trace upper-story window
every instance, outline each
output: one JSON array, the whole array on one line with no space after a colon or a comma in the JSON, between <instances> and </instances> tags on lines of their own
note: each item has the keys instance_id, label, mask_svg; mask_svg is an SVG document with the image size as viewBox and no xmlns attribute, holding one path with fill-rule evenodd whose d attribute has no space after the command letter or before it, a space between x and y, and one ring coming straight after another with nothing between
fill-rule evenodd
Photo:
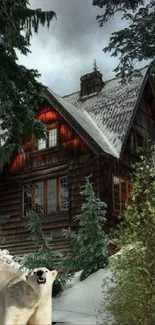
<instances>
[{"instance_id":1,"label":"upper-story window","mask_svg":"<svg viewBox=\"0 0 155 325\"><path fill-rule=\"evenodd\" d=\"M47 147L46 144L46 139L39 139L38 142L38 150L41 150L46 148Z\"/></svg>"},{"instance_id":2,"label":"upper-story window","mask_svg":"<svg viewBox=\"0 0 155 325\"><path fill-rule=\"evenodd\" d=\"M49 147L53 147L57 145L57 128L54 128L48 131L48 145Z\"/></svg>"},{"instance_id":3,"label":"upper-story window","mask_svg":"<svg viewBox=\"0 0 155 325\"><path fill-rule=\"evenodd\" d=\"M131 135L130 142L131 150L135 152L138 152L139 149L143 149L145 144L144 137L143 135L137 132L135 133L132 132Z\"/></svg>"},{"instance_id":4,"label":"upper-story window","mask_svg":"<svg viewBox=\"0 0 155 325\"><path fill-rule=\"evenodd\" d=\"M52 128L47 131L47 135L46 139L39 139L38 142L38 150L42 150L48 148L54 147L58 145L58 132L57 127L54 127Z\"/></svg>"}]
</instances>

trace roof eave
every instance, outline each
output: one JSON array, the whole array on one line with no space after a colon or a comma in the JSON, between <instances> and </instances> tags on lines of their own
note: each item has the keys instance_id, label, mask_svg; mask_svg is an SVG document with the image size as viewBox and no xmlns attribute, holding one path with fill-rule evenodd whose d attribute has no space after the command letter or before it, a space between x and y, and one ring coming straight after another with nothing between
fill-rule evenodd
<instances>
[{"instance_id":1,"label":"roof eave","mask_svg":"<svg viewBox=\"0 0 155 325\"><path fill-rule=\"evenodd\" d=\"M112 160L119 159L119 158L113 156L103 151L99 145L94 140L81 126L65 109L61 103L52 95L48 89L46 89L44 93L44 96L53 107L66 121L75 131L87 144L91 149L97 156L103 155L108 158Z\"/></svg>"},{"instance_id":2,"label":"roof eave","mask_svg":"<svg viewBox=\"0 0 155 325\"><path fill-rule=\"evenodd\" d=\"M53 107L66 121L75 131L87 144L93 151L95 154L99 156L100 155L102 151L100 147L81 126L65 109L61 103L52 95L48 89L46 89L44 93L45 98L46 98Z\"/></svg>"}]
</instances>

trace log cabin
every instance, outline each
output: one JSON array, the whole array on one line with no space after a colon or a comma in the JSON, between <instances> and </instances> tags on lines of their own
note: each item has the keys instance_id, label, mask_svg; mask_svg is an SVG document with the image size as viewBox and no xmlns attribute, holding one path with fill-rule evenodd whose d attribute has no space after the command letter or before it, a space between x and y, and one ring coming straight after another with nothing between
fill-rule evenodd
<instances>
[{"instance_id":1,"label":"log cabin","mask_svg":"<svg viewBox=\"0 0 155 325\"><path fill-rule=\"evenodd\" d=\"M47 125L47 138L38 140L33 135L31 142L23 142L24 153L15 154L10 163L0 176L0 214L6 214L10 216L6 224L1 225L0 232L5 238L3 248L8 249L13 255L22 255L33 250L33 244L28 240L29 234L27 227L28 219L28 211L33 210L40 215L45 233L53 236L53 249L63 252L67 252L71 249L69 244L62 235L62 229L74 227L73 218L81 212L82 200L80 191L85 182L85 177L91 175L91 179L95 193L102 200L107 203L107 231L112 231L117 223L124 206L128 203L130 187L130 174L132 170L132 165L136 160L139 154L137 149L145 147L149 138L155 140L155 98L154 85L149 66L135 71L123 81L119 78L104 81L101 73L96 70L81 77L80 82L80 91L61 97L50 89L46 89L44 102L35 111L38 119Z\"/></svg>"}]
</instances>

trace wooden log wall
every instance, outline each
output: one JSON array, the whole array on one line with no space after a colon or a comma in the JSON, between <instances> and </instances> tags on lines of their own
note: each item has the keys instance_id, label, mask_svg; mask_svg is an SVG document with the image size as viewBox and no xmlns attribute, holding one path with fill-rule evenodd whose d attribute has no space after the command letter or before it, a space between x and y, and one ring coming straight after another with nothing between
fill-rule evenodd
<instances>
[{"instance_id":1,"label":"wooden log wall","mask_svg":"<svg viewBox=\"0 0 155 325\"><path fill-rule=\"evenodd\" d=\"M36 170L35 168L24 171L20 173L13 174L7 181L3 183L0 194L0 214L9 214L10 216L9 221L5 224L0 227L0 234L6 238L3 248L9 249L10 253L15 255L18 254L23 254L33 250L33 245L28 239L29 235L30 235L28 230L26 227L29 220L27 217L23 217L22 212L22 185L29 183L38 181L46 179L50 177L59 177L67 173L67 164L58 164L52 167L50 166L43 166ZM53 245L54 249L62 252L71 250L69 244L62 236L62 228L68 228L69 218L69 212L67 211L56 213L52 213L52 215L47 217L42 217L43 230L44 230L46 234L53 236Z\"/></svg>"},{"instance_id":2,"label":"wooden log wall","mask_svg":"<svg viewBox=\"0 0 155 325\"><path fill-rule=\"evenodd\" d=\"M107 212L106 216L107 220L107 224L105 226L108 232L113 223L112 216L113 218L113 212L112 193L112 180L113 166L114 162L113 161L109 159L104 159L106 158L102 156L101 158L100 156L100 197L107 205Z\"/></svg>"},{"instance_id":3,"label":"wooden log wall","mask_svg":"<svg viewBox=\"0 0 155 325\"><path fill-rule=\"evenodd\" d=\"M53 240L53 249L62 252L69 252L71 248L69 243L62 235L62 229L68 229L69 226L74 226L73 221L73 217L79 213L80 213L82 205L82 196L80 195L81 187L85 182L85 177L92 175L91 179L94 185L95 193L99 195L99 182L100 184L99 175L99 167L98 158L89 155L85 155L74 159L70 159L57 163L46 166L41 166L37 169L33 167L23 171L11 175L3 182L0 193L0 212L1 214L5 213L10 215L9 221L0 227L0 235L5 237L6 240L2 248L8 249L12 255L23 255L23 254L34 250L32 242L28 239L30 234L26 226L29 220L27 217L23 217L22 212L22 185L31 183L35 181L35 182L49 178L54 178L66 175L68 175L69 195L69 210L53 213L50 215L41 217L44 233L52 236Z\"/></svg>"},{"instance_id":4,"label":"wooden log wall","mask_svg":"<svg viewBox=\"0 0 155 325\"><path fill-rule=\"evenodd\" d=\"M49 104L45 104L40 111L37 118L41 121L47 125L47 129L51 129L53 125L57 128L58 139L57 137L58 142L56 146L40 150L37 149L37 139L33 136L31 142L27 142L23 140L24 154L21 153L14 156L9 167L9 172L13 173L28 169L30 168L44 166L53 163L57 162L62 161L71 157L76 157L80 155L84 155L90 152L89 148L86 144L74 130L74 129L69 126L65 121Z\"/></svg>"},{"instance_id":5,"label":"wooden log wall","mask_svg":"<svg viewBox=\"0 0 155 325\"><path fill-rule=\"evenodd\" d=\"M151 89L149 85L150 84L147 84L142 98L139 105L138 109L131 127L131 130L127 140L126 146L122 157L121 158L121 163L131 169L132 165L139 159L139 153L135 149L133 145L134 137L135 139L137 135L143 138L144 146L143 145L144 153L147 151L148 141L151 135L151 130L153 126L153 132L154 134L155 116L155 102L153 94L151 93Z\"/></svg>"},{"instance_id":6,"label":"wooden log wall","mask_svg":"<svg viewBox=\"0 0 155 325\"><path fill-rule=\"evenodd\" d=\"M62 228L77 227L73 222L73 218L80 213L83 201L80 191L85 182L85 177L92 175L91 179L93 183L95 194L108 204L107 214L108 222L107 226L109 230L116 222L116 215L113 215L112 188L112 174L123 176L129 179L129 174L131 170L131 166L134 161L135 157L126 144L125 152L119 161L113 160L112 158L96 157L91 151L85 143L54 109L48 105L44 106L38 115L38 119L47 124L52 123L57 123L59 135L58 140L58 146L39 151L36 148L36 138L30 143L25 143L25 154L19 154L14 157L6 174L1 178L0 199L0 214L10 214L10 219L7 223L0 227L0 234L7 238L3 248L9 249L11 254L20 255L34 250L32 243L28 240L29 234L27 227L28 218L22 216L22 185L51 178L55 178L68 175L69 195L69 210L61 212L53 213L50 216L42 218L43 228L48 235L52 235L53 241L54 249L64 252L70 251L70 245L62 236ZM152 124L152 115L142 100L132 126L132 130L141 131L139 130L149 129Z\"/></svg>"},{"instance_id":7,"label":"wooden log wall","mask_svg":"<svg viewBox=\"0 0 155 325\"><path fill-rule=\"evenodd\" d=\"M68 173L69 185L69 195L70 201L69 199L70 205L69 204L70 218L70 226L74 228L75 224L73 220L76 215L80 214L82 206L83 201L83 197L80 193L82 189L81 188L85 183L85 178L91 175L90 180L93 184L93 188L96 195L100 196L100 188L99 167L99 159L100 158L87 155L87 156L80 157L78 160L70 160L69 163Z\"/></svg>"}]
</instances>

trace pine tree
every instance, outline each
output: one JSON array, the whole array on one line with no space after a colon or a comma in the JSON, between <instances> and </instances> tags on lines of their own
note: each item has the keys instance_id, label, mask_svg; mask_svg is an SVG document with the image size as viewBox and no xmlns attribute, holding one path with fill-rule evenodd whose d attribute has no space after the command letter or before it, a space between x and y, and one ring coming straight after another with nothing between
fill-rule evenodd
<instances>
[{"instance_id":1,"label":"pine tree","mask_svg":"<svg viewBox=\"0 0 155 325\"><path fill-rule=\"evenodd\" d=\"M53 241L51 236L46 236L42 228L42 225L40 217L33 211L31 211L29 215L29 221L27 225L28 230L30 231L30 235L27 240L31 240L34 248L34 252L28 253L21 257L17 257L16 260L19 263L24 267L28 269L33 269L39 267L45 267L51 270L57 269L58 271L58 275L54 283L54 284L52 293L54 297L58 292L62 290L62 287L64 283L68 280L68 276L61 274L59 274L59 269L60 271L61 267L62 254L58 252L53 250L52 244L52 240Z\"/></svg>"},{"instance_id":2,"label":"pine tree","mask_svg":"<svg viewBox=\"0 0 155 325\"><path fill-rule=\"evenodd\" d=\"M147 157L141 156L141 161L135 165L135 170L133 180L133 188L131 194L131 203L127 206L122 218L122 222L120 225L118 242L119 248L123 247L122 253L114 258L112 260L112 267L111 265L112 277L111 281L112 286L108 289L106 305L114 319L113 324L116 325L147 325L155 325L155 311L154 307L155 299L155 153L150 151L150 153ZM104 299L104 307L105 305L105 297Z\"/></svg>"},{"instance_id":3,"label":"pine tree","mask_svg":"<svg viewBox=\"0 0 155 325\"><path fill-rule=\"evenodd\" d=\"M64 231L65 236L70 239L72 250L72 255L67 257L64 263L67 268L73 272L83 270L81 274L81 280L83 280L87 277L92 273L95 272L101 268L104 268L108 263L108 254L107 247L109 240L103 229L103 226L106 221L105 214L106 216L106 204L99 199L99 198L95 196L92 184L88 178L86 178L86 183L83 190L81 194L84 198L84 204L82 205L82 209L81 214L75 217L75 221L78 222L79 227L78 232L69 230Z\"/></svg>"},{"instance_id":4,"label":"pine tree","mask_svg":"<svg viewBox=\"0 0 155 325\"><path fill-rule=\"evenodd\" d=\"M155 0L148 1L140 0L93 0L93 5L99 7L103 10L103 14L97 16L100 28L109 21L118 13L122 15L122 19L127 19L127 27L121 30L113 32L110 38L110 41L108 46L104 48L104 52L112 52L113 57L119 56L120 62L114 71L119 75L119 74L123 76L129 73L133 70L135 62L149 59L154 60L155 56L155 31L154 27L155 13Z\"/></svg>"},{"instance_id":5,"label":"pine tree","mask_svg":"<svg viewBox=\"0 0 155 325\"><path fill-rule=\"evenodd\" d=\"M33 32L37 33L40 25L45 25L49 26L52 19L55 15L54 11L44 12L39 9L34 10L30 9L28 0L0 0L0 81L0 168L2 168L4 163L8 161L12 153L16 149L21 150L23 137L31 140L32 133L36 134L39 138L45 136L45 130L43 124L35 119L34 109L37 107L38 103L42 101L42 92L44 88L36 79L39 75L36 70L28 69L25 67L18 64L17 51L25 55L26 55L30 52L29 48L32 35Z\"/></svg>"}]
</instances>

